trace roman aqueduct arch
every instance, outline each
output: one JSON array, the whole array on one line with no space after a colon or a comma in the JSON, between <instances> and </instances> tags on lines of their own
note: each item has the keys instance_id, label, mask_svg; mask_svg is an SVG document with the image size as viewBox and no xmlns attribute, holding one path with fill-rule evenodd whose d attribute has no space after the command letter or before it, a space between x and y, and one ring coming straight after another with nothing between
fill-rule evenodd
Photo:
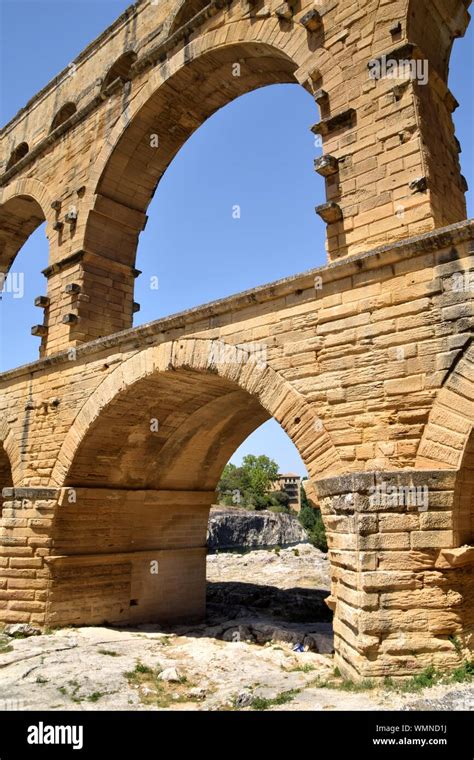
<instances>
[{"instance_id":1,"label":"roman aqueduct arch","mask_svg":"<svg viewBox=\"0 0 474 760\"><path fill-rule=\"evenodd\" d=\"M431 664L448 669L473 648L473 493L472 222L466 220L465 189L451 114L457 104L446 83L453 39L463 35L469 20L467 0L326 2L139 0L34 98L0 133L0 268L5 274L28 236L45 220L50 250L47 295L37 299L45 317L32 331L41 338L40 361L0 375L0 470L4 499L0 523L1 621L56 625L187 620L204 615L206 522L221 469L240 442L269 416L278 420L297 447L317 489L329 540L336 655L340 670L353 678L409 675ZM327 266L132 329L136 247L156 185L184 141L212 113L245 92L276 82L297 82L315 97L315 134L324 150L314 169L325 178L327 202L316 209L327 224ZM386 61L399 64L397 79L387 75ZM159 573L151 575L149 563L158 560ZM381 77L369 75L377 64Z\"/></svg>"}]
</instances>

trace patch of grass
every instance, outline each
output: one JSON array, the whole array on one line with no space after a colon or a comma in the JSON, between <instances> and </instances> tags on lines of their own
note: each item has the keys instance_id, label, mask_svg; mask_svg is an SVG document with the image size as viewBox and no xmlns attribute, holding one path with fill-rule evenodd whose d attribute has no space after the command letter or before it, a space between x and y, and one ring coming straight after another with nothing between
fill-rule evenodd
<instances>
[{"instance_id":1,"label":"patch of grass","mask_svg":"<svg viewBox=\"0 0 474 760\"><path fill-rule=\"evenodd\" d=\"M323 688L336 688L334 681L328 680L324 680L321 676L317 676L316 678L307 684L308 687Z\"/></svg>"},{"instance_id":2,"label":"patch of grass","mask_svg":"<svg viewBox=\"0 0 474 760\"><path fill-rule=\"evenodd\" d=\"M439 671L433 666L429 666L421 672L406 680L395 681L390 677L385 677L381 685L384 690L405 693L414 693L438 684L447 685L457 683L470 682L474 680L474 660L465 661L462 665L450 672ZM378 687L378 682L370 679L365 679L357 683L347 679L341 680L340 672L336 667L333 676L339 680L317 678L307 686L319 688L331 688L351 692L358 692L372 690Z\"/></svg>"},{"instance_id":3,"label":"patch of grass","mask_svg":"<svg viewBox=\"0 0 474 760\"><path fill-rule=\"evenodd\" d=\"M458 637L454 635L449 635L449 640L453 645L458 655L461 656L462 654L462 644L459 638L460 637Z\"/></svg>"},{"instance_id":4,"label":"patch of grass","mask_svg":"<svg viewBox=\"0 0 474 760\"><path fill-rule=\"evenodd\" d=\"M292 701L301 691L301 689L293 689L282 692L273 698L268 698L256 696L252 698L249 706L255 710L263 711L275 706L286 704Z\"/></svg>"},{"instance_id":5,"label":"patch of grass","mask_svg":"<svg viewBox=\"0 0 474 760\"><path fill-rule=\"evenodd\" d=\"M103 655L110 656L114 657L121 656L119 653L113 650L101 649L99 649L98 652L99 653Z\"/></svg>"},{"instance_id":6,"label":"patch of grass","mask_svg":"<svg viewBox=\"0 0 474 760\"><path fill-rule=\"evenodd\" d=\"M333 671L334 676L337 677L341 677L341 674L339 668L336 666Z\"/></svg>"},{"instance_id":7,"label":"patch of grass","mask_svg":"<svg viewBox=\"0 0 474 760\"><path fill-rule=\"evenodd\" d=\"M137 679L140 674L152 674L154 672L152 668L144 664L140 661L137 661L134 671L130 671L125 673L125 677L129 680Z\"/></svg>"},{"instance_id":8,"label":"patch of grass","mask_svg":"<svg viewBox=\"0 0 474 760\"><path fill-rule=\"evenodd\" d=\"M64 696L68 697L72 701L76 703L87 701L95 703L108 692L103 692L95 691L88 695L79 695L78 692L80 688L80 685L75 679L68 682L69 689L65 686L58 687L58 691ZM37 682L42 683L46 683L48 679L42 679L40 682L37 677Z\"/></svg>"},{"instance_id":9,"label":"patch of grass","mask_svg":"<svg viewBox=\"0 0 474 760\"><path fill-rule=\"evenodd\" d=\"M416 692L428 687L435 685L438 680L437 672L434 666L429 666L423 671L416 675L412 678L395 685L395 688L403 692Z\"/></svg>"},{"instance_id":10,"label":"patch of grass","mask_svg":"<svg viewBox=\"0 0 474 760\"><path fill-rule=\"evenodd\" d=\"M40 675L41 676L37 676L36 681L36 683L41 684L43 684L48 683L49 679L46 678Z\"/></svg>"},{"instance_id":11,"label":"patch of grass","mask_svg":"<svg viewBox=\"0 0 474 760\"><path fill-rule=\"evenodd\" d=\"M76 702L80 702L81 698L76 695L80 687L79 683L75 680L72 680L67 683L72 688L70 692L65 686L58 687L58 691L64 696L69 697L72 701Z\"/></svg>"},{"instance_id":12,"label":"patch of grass","mask_svg":"<svg viewBox=\"0 0 474 760\"><path fill-rule=\"evenodd\" d=\"M354 682L350 680L344 680L336 687L341 690L351 692L360 692L374 689L376 685L371 679L365 679L360 682Z\"/></svg>"},{"instance_id":13,"label":"patch of grass","mask_svg":"<svg viewBox=\"0 0 474 760\"><path fill-rule=\"evenodd\" d=\"M286 672L300 672L307 673L311 672L315 670L315 666L311 664L307 663L305 664L297 665L291 668L285 668L282 664L282 669Z\"/></svg>"},{"instance_id":14,"label":"patch of grass","mask_svg":"<svg viewBox=\"0 0 474 760\"><path fill-rule=\"evenodd\" d=\"M94 692L86 697L87 701L95 703L96 702L107 693L105 692L99 692L98 691Z\"/></svg>"},{"instance_id":15,"label":"patch of grass","mask_svg":"<svg viewBox=\"0 0 474 760\"><path fill-rule=\"evenodd\" d=\"M365 679L360 682L354 682L348 679L341 679L340 675L333 678L323 679L322 677L318 676L315 680L310 682L306 687L325 688L329 688L337 690L356 693L371 690L377 687L377 683L369 679ZM335 680L336 677L339 680Z\"/></svg>"},{"instance_id":16,"label":"patch of grass","mask_svg":"<svg viewBox=\"0 0 474 760\"><path fill-rule=\"evenodd\" d=\"M461 666L457 668L450 674L451 680L453 683L468 682L472 681L474 677L474 660L464 662Z\"/></svg>"},{"instance_id":17,"label":"patch of grass","mask_svg":"<svg viewBox=\"0 0 474 760\"><path fill-rule=\"evenodd\" d=\"M392 688L403 693L413 693L433 686L437 684L449 685L455 683L471 682L474 678L474 660L466 661L461 665L452 671L446 672L437 670L434 666L430 666L420 673L407 680L395 683Z\"/></svg>"},{"instance_id":18,"label":"patch of grass","mask_svg":"<svg viewBox=\"0 0 474 760\"><path fill-rule=\"evenodd\" d=\"M13 646L6 641L0 641L0 655L3 654L9 653L9 652L13 651Z\"/></svg>"},{"instance_id":19,"label":"patch of grass","mask_svg":"<svg viewBox=\"0 0 474 760\"><path fill-rule=\"evenodd\" d=\"M298 549L297 548L293 548L292 550L295 557L299 557L300 555L300 553Z\"/></svg>"},{"instance_id":20,"label":"patch of grass","mask_svg":"<svg viewBox=\"0 0 474 760\"><path fill-rule=\"evenodd\" d=\"M474 678L474 661L465 661L462 665L449 672L437 670L433 665L426 668L421 672L408 679L395 681L390 677L385 677L383 681L383 687L387 690L396 691L402 693L415 693L424 689L433 687L438 684L447 685L456 683L471 682Z\"/></svg>"},{"instance_id":21,"label":"patch of grass","mask_svg":"<svg viewBox=\"0 0 474 760\"><path fill-rule=\"evenodd\" d=\"M159 676L162 670L160 666L154 669L138 661L133 671L126 672L124 675L131 686L141 689L139 696L143 704L152 704L164 708L176 703L195 702L200 700L198 695L188 695L188 689L196 684L189 683L186 676L182 676L178 682L169 682L160 680Z\"/></svg>"}]
</instances>

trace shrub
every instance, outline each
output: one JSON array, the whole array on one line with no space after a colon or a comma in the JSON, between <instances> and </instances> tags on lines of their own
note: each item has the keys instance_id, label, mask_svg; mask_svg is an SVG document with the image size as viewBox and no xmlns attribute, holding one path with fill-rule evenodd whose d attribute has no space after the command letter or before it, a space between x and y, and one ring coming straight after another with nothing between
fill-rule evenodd
<instances>
[{"instance_id":1,"label":"shrub","mask_svg":"<svg viewBox=\"0 0 474 760\"><path fill-rule=\"evenodd\" d=\"M311 543L317 548L326 553L328 548L325 529L320 512L320 511L306 504L302 506L302 508L299 514L299 521L308 533L308 537Z\"/></svg>"}]
</instances>

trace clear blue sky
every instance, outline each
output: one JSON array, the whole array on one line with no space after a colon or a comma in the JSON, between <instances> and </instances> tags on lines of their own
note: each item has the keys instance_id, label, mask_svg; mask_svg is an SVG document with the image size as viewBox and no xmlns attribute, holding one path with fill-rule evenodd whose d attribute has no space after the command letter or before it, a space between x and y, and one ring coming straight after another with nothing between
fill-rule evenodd
<instances>
[{"instance_id":1,"label":"clear blue sky","mask_svg":"<svg viewBox=\"0 0 474 760\"><path fill-rule=\"evenodd\" d=\"M313 158L317 155L309 129L319 115L312 99L299 85L273 85L241 97L212 116L183 147L163 177L148 211L149 221L138 248L137 267L144 272L136 287L136 299L143 307L134 320L137 325L186 308L325 263L324 226L314 212L314 206L325 200L322 180L313 172ZM44 85L75 58L79 52L130 4L124 0L0 0L0 124L6 123ZM13 271L25 273L25 292L22 300L5 293L0 304L0 371L37 359L38 339L30 336L30 326L41 321L42 311L32 305L35 296L46 292L46 283L40 272L47 264L47 243L42 226L33 234L16 259ZM474 65L474 23L465 38L455 43L451 66L450 87L462 106L454 113L457 135L464 149L461 157L463 172L474 189L472 130L474 111L472 76ZM296 450L276 422L271 421L258 429L232 457L237 463L243 453L266 453L276 459L283 471L305 472ZM149 278L157 274L160 284L158 291L149 290ZM232 219L232 205L241 205L241 219ZM474 216L471 191L468 195L469 215Z\"/></svg>"}]
</instances>

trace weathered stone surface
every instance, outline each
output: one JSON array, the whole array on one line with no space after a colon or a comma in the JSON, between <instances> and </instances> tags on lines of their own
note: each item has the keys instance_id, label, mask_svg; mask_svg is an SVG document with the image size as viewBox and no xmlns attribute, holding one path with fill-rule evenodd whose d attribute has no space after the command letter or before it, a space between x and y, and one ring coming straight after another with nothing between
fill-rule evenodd
<instances>
[{"instance_id":1,"label":"weathered stone surface","mask_svg":"<svg viewBox=\"0 0 474 760\"><path fill-rule=\"evenodd\" d=\"M176 668L170 667L171 668L166 668L160 672L158 678L163 681L171 683L178 683L182 680L182 676Z\"/></svg>"},{"instance_id":2,"label":"weathered stone surface","mask_svg":"<svg viewBox=\"0 0 474 760\"><path fill-rule=\"evenodd\" d=\"M35 627L28 624L20 624L10 624L4 627L3 633L14 638L24 638L32 636L36 636L41 634L41 629Z\"/></svg>"},{"instance_id":3,"label":"weathered stone surface","mask_svg":"<svg viewBox=\"0 0 474 760\"><path fill-rule=\"evenodd\" d=\"M401 24L394 51L386 2L377 10L333 2L320 14L305 0L289 21L287 9L216 1L198 13L193 3L140 1L86 49L67 71L52 80L0 134L0 273L7 272L24 242L44 220L50 248L41 340L40 361L0 375L0 485L4 491L0 529L0 619L4 624L55 625L191 621L205 613L205 547L208 513L223 466L248 435L270 417L279 421L299 451L318 495L334 569L329 600L338 624L335 645L340 670L352 678L411 673L427 664L448 665L458 657L433 641L418 659L380 650L375 639L394 635L400 626L427 639L454 634L467 649L473 642L473 598L468 556L446 553L473 543L474 501L473 292L468 274L473 267L474 224L468 221L446 76L452 43L470 20L464 2L419 0L417 15L403 1L396 15ZM328 265L132 329L137 243L155 187L178 149L210 114L245 92L274 82L298 82L312 92L322 112L315 130L334 173L325 179ZM435 72L421 88L408 76L397 86L379 70L384 49L396 60L416 53ZM393 572L390 588L371 590L377 572ZM234 62L244 60L245 76L231 75ZM159 123L159 151L151 145Z\"/></svg>"}]
</instances>

